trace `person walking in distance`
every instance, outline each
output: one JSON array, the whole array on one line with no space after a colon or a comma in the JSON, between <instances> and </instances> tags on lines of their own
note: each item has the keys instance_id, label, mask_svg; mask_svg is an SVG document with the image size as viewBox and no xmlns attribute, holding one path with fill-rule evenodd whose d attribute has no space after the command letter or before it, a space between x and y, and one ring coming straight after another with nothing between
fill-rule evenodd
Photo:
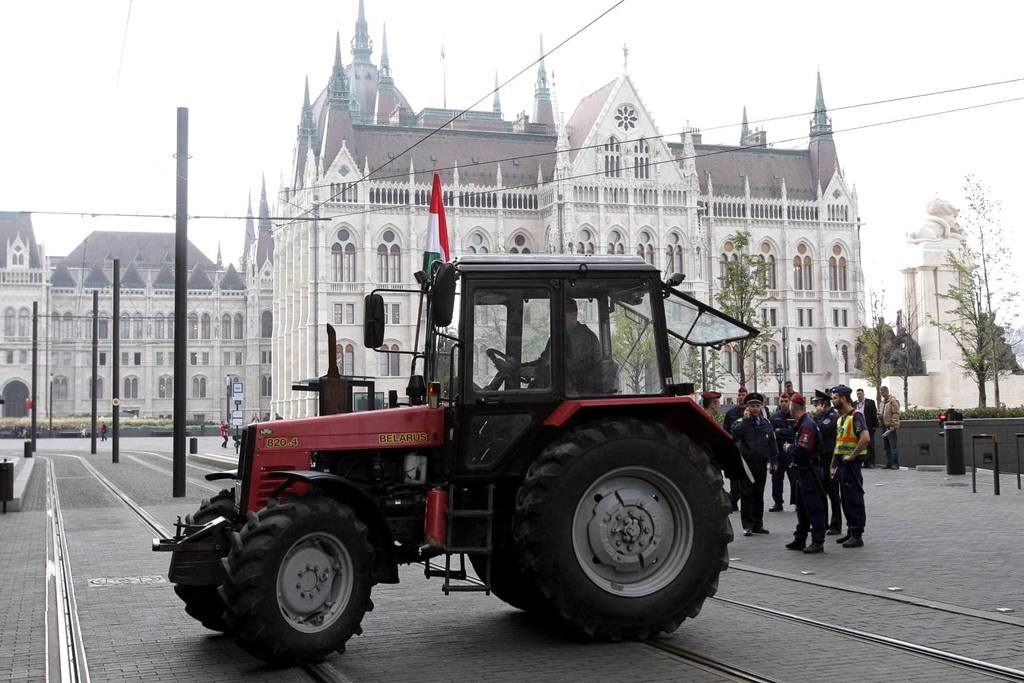
<instances>
[{"instance_id":1,"label":"person walking in distance","mask_svg":"<svg viewBox=\"0 0 1024 683\"><path fill-rule=\"evenodd\" d=\"M732 406L725 412L723 420L723 429L731 434L731 429L735 421L743 417L745 410L745 400L748 393L745 385L741 384L737 390L737 403ZM742 480L730 479L730 494L731 510L734 512L738 510L738 505L741 497L742 485Z\"/></svg>"},{"instance_id":2,"label":"person walking in distance","mask_svg":"<svg viewBox=\"0 0 1024 683\"><path fill-rule=\"evenodd\" d=\"M784 547L793 550L801 550L807 554L823 553L826 533L826 499L823 470L821 458L823 441L817 425L807 412L805 399L800 393L791 395L791 414L796 421L793 442L785 445L785 450L791 463L792 480L796 493L798 523L794 533L794 540ZM807 534L811 533L811 544L806 546Z\"/></svg>"},{"instance_id":3,"label":"person walking in distance","mask_svg":"<svg viewBox=\"0 0 1024 683\"><path fill-rule=\"evenodd\" d=\"M835 448L837 428L837 422L839 415L832 404L829 394L820 390L815 390L815 396L813 400L815 412L813 418L818 427L821 438L821 451L824 455L823 462L823 481L830 509L829 526L826 535L839 535L842 531L842 517L839 484L838 479L832 476L831 468L826 466L825 460L829 460Z\"/></svg>"},{"instance_id":4,"label":"person walking in distance","mask_svg":"<svg viewBox=\"0 0 1024 683\"><path fill-rule=\"evenodd\" d=\"M793 440L795 422L790 409L790 394L785 393L780 396L778 408L771 418L776 440L779 447L777 452L771 463L772 495L774 504L768 512L778 512L783 510L784 504L784 482L788 477L790 486L790 503L795 505L796 501L793 481L793 474L789 469L789 455L783 450L783 445Z\"/></svg>"},{"instance_id":5,"label":"person walking in distance","mask_svg":"<svg viewBox=\"0 0 1024 683\"><path fill-rule=\"evenodd\" d=\"M833 403L839 413L836 442L830 468L833 476L838 476L841 493L841 502L847 523L847 533L836 541L846 548L856 548L864 545L862 537L866 522L863 482L859 457L866 448L870 438L863 415L855 411L852 399L852 391L848 386L838 385L832 389Z\"/></svg>"},{"instance_id":6,"label":"person walking in distance","mask_svg":"<svg viewBox=\"0 0 1024 683\"><path fill-rule=\"evenodd\" d=\"M222 448L227 448L227 444L229 436L229 430L227 425L225 421L222 421L220 425L219 433L223 440L222 444Z\"/></svg>"},{"instance_id":7,"label":"person walking in distance","mask_svg":"<svg viewBox=\"0 0 1024 683\"><path fill-rule=\"evenodd\" d=\"M882 398L882 411L881 419L883 430L882 436L886 455L886 462L885 469L899 469L899 459L897 434L900 424L900 402L890 394L888 387L884 386L880 390Z\"/></svg>"},{"instance_id":8,"label":"person walking in distance","mask_svg":"<svg viewBox=\"0 0 1024 683\"><path fill-rule=\"evenodd\" d=\"M771 423L762 415L763 399L761 394L754 392L746 396L744 414L731 425L732 437L737 441L741 455L744 459L753 477L753 481L741 481L742 491L740 506L741 521L745 536L770 533L763 525L764 501L764 491L767 480L767 469L769 461L777 451L774 432Z\"/></svg>"},{"instance_id":9,"label":"person walking in distance","mask_svg":"<svg viewBox=\"0 0 1024 683\"><path fill-rule=\"evenodd\" d=\"M100 423L99 432L101 441L107 441L107 426L104 420L103 422Z\"/></svg>"},{"instance_id":10,"label":"person walking in distance","mask_svg":"<svg viewBox=\"0 0 1024 683\"><path fill-rule=\"evenodd\" d=\"M855 404L856 409L864 415L869 434L873 436L863 457L863 466L866 468L873 468L876 462L875 443L874 439L875 431L879 425L879 420L877 407L875 401L869 398L865 398L865 391L859 387L856 392L857 400Z\"/></svg>"}]
</instances>

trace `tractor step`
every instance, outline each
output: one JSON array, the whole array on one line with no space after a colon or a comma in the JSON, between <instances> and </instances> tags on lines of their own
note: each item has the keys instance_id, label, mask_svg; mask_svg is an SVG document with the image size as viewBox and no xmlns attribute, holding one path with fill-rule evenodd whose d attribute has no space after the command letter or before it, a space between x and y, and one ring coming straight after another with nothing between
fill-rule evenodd
<instances>
[{"instance_id":1,"label":"tractor step","mask_svg":"<svg viewBox=\"0 0 1024 683\"><path fill-rule=\"evenodd\" d=\"M493 544L494 484L489 484L487 490L487 507L483 509L461 508L457 507L456 498L458 491L454 485L449 486L448 507L446 511L447 525L447 539L453 539L453 533L457 520L478 519L487 521L484 545L452 546L445 547L443 568L432 566L430 560L426 560L424 573L427 578L444 578L442 589L446 596L453 592L484 592L489 595L491 588L490 578ZM466 570L465 559L466 554L481 555L486 556L486 570L478 583L469 577ZM460 560L458 568L452 567L452 558L456 554ZM466 581L470 583L455 585L451 581Z\"/></svg>"}]
</instances>

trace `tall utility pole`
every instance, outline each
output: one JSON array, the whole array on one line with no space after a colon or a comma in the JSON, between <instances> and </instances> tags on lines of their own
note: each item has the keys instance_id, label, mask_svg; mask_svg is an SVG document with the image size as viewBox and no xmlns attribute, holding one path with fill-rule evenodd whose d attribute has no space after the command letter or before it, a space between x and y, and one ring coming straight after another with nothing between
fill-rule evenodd
<instances>
[{"instance_id":1,"label":"tall utility pole","mask_svg":"<svg viewBox=\"0 0 1024 683\"><path fill-rule=\"evenodd\" d=\"M31 449L33 453L36 451L37 443L37 385L38 363L38 302L33 300L32 337L32 358L31 381L31 399L32 403L31 416Z\"/></svg>"},{"instance_id":2,"label":"tall utility pole","mask_svg":"<svg viewBox=\"0 0 1024 683\"><path fill-rule=\"evenodd\" d=\"M119 399L120 377L120 270L119 259L113 259L112 326L112 425L112 463L119 463Z\"/></svg>"},{"instance_id":3,"label":"tall utility pole","mask_svg":"<svg viewBox=\"0 0 1024 683\"><path fill-rule=\"evenodd\" d=\"M187 328L187 250L188 246L187 231L188 149L188 109L180 106L177 110L175 246L174 363L173 388L173 429L172 496L185 497L185 460L186 380Z\"/></svg>"},{"instance_id":4,"label":"tall utility pole","mask_svg":"<svg viewBox=\"0 0 1024 683\"><path fill-rule=\"evenodd\" d=\"M97 398L99 382L97 375L98 373L98 289L93 289L92 316L92 370L91 413L91 437L90 454L96 454L97 430Z\"/></svg>"}]
</instances>

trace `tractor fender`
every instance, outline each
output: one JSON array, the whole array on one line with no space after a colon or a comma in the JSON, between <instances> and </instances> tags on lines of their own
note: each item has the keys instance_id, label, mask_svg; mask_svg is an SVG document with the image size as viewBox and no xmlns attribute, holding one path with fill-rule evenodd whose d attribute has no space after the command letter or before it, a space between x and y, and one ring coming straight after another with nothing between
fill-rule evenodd
<instances>
[{"instance_id":1,"label":"tractor fender","mask_svg":"<svg viewBox=\"0 0 1024 683\"><path fill-rule=\"evenodd\" d=\"M394 543L393 538L384 516L372 498L350 480L335 474L318 471L273 471L266 476L284 479L288 482L301 482L315 487L322 493L352 508L359 520L368 526L369 540L375 549L374 560L374 570L376 581L380 583L399 583L397 561L393 551Z\"/></svg>"},{"instance_id":2,"label":"tractor fender","mask_svg":"<svg viewBox=\"0 0 1024 683\"><path fill-rule=\"evenodd\" d=\"M733 439L720 425L689 396L649 396L632 398L617 397L571 400L564 401L550 413L544 421L544 426L563 430L567 427L598 417L622 415L656 420L684 434L695 443L703 446L709 454L713 464L722 469L727 478L753 481L750 471L743 460Z\"/></svg>"},{"instance_id":3,"label":"tractor fender","mask_svg":"<svg viewBox=\"0 0 1024 683\"><path fill-rule=\"evenodd\" d=\"M204 478L208 481L212 481L230 479L235 480L240 479L237 469L236 470L232 470L217 472L206 474Z\"/></svg>"}]
</instances>

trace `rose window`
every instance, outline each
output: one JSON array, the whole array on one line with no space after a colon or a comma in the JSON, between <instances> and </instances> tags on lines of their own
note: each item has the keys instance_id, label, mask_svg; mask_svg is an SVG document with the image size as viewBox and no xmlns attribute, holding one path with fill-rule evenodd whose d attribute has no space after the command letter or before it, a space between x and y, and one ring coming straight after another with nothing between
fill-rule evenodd
<instances>
[{"instance_id":1,"label":"rose window","mask_svg":"<svg viewBox=\"0 0 1024 683\"><path fill-rule=\"evenodd\" d=\"M636 111L632 106L626 105L622 105L616 110L615 119L619 128L628 131L636 127L638 119Z\"/></svg>"}]
</instances>

